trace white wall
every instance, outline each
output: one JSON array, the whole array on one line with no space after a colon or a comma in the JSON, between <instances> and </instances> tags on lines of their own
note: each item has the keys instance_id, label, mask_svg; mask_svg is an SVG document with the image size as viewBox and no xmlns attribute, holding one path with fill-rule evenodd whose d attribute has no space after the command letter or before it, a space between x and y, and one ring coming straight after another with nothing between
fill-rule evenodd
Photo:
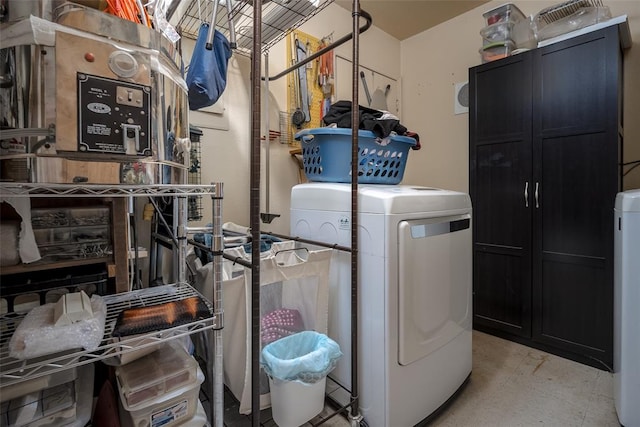
<instances>
[{"instance_id":1,"label":"white wall","mask_svg":"<svg viewBox=\"0 0 640 427\"><path fill-rule=\"evenodd\" d=\"M468 68L480 64L479 49L482 43L479 32L484 25L482 13L505 2L499 0L487 4L401 42L380 30L374 26L360 36L360 63L398 80L401 84L401 123L420 135L422 150L410 152L403 183L438 187L468 192L468 114L453 115L453 84L468 80ZM249 225L250 121L250 60L236 54L230 61L227 88L224 95L224 121L214 115L191 112L190 121L199 126L228 126L228 130L203 128L203 182L224 182L223 220ZM634 46L625 52L624 106L625 110L625 161L640 159L640 122L637 118L640 106L640 0L607 0L613 16L627 13ZM270 213L282 215L270 224L263 224L261 229L289 234L290 189L298 182L297 167L289 154L290 146L272 142L270 146L269 166L270 170ZM302 26L299 30L319 38L332 32L335 40L352 31L351 12L332 4ZM269 120L271 129L278 129L279 112L286 109L286 76L269 84ZM285 40L269 51L269 73L272 77L286 68ZM558 1L531 1L515 2L525 14L531 15ZM625 177L625 188L640 188L640 167ZM261 212L265 212L265 176L266 156L263 148L261 160L263 171L261 191L262 199ZM350 41L335 50L337 55L351 59L352 45ZM185 56L188 63L191 41L184 40ZM340 84L350 84L350 76L336 76ZM209 218L210 202L205 200L205 218ZM267 98L263 92L263 104Z\"/></svg>"},{"instance_id":2,"label":"white wall","mask_svg":"<svg viewBox=\"0 0 640 427\"><path fill-rule=\"evenodd\" d=\"M230 61L226 90L224 94L224 120L220 120L220 116L195 112L190 112L190 122L203 129L202 146L202 182L224 182L223 220L249 226L250 168L250 126L251 122L250 87L250 60L246 56L234 55ZM270 206L269 213L282 215L270 224L262 224L261 229L285 234L289 233L290 192L292 187L298 183L298 167L289 154L290 145L271 142L269 159L270 179L269 198ZM400 80L400 42L374 26L360 35L360 64L368 67ZM350 33L352 29L351 12L332 4L303 25L299 30L318 38L333 33L334 41ZM287 78L283 77L269 83L269 128L278 129L279 112L287 110L286 94ZM286 63L285 39L269 50L269 76L274 76L288 67ZM260 161L263 169L261 191L262 201L261 212L265 212L266 184L266 151L264 142ZM352 42L348 41L335 50L335 54L352 59ZM185 62L190 58L193 41L183 40ZM351 84L350 76L335 76L339 84ZM210 218L210 201L204 200L205 218ZM228 130L206 128L202 126L221 127L228 121ZM264 91L262 95L264 118L266 95Z\"/></svg>"},{"instance_id":3,"label":"white wall","mask_svg":"<svg viewBox=\"0 0 640 427\"><path fill-rule=\"evenodd\" d=\"M405 125L419 134L423 150L410 154L404 182L446 188L468 192L468 114L454 115L453 96L455 83L468 80L468 68L482 63L478 51L482 44L479 31L485 24L481 14L505 2L499 0L486 4L402 42L403 112L403 121ZM604 3L610 7L612 16L627 14L633 42L633 47L625 52L624 87L625 161L640 160L640 121L637 116L640 111L640 0L609 0ZM559 3L555 1L515 1L516 5L527 15L533 15L545 7ZM636 168L624 179L624 189L640 188L640 168Z\"/></svg>"}]
</instances>

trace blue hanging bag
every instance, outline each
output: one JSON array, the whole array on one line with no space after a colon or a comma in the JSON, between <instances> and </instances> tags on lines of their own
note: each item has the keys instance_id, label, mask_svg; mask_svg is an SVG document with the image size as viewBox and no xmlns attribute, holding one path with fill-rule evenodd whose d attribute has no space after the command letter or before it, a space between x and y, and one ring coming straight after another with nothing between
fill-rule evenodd
<instances>
[{"instance_id":1,"label":"blue hanging bag","mask_svg":"<svg viewBox=\"0 0 640 427\"><path fill-rule=\"evenodd\" d=\"M187 72L186 81L188 88L188 98L190 110L197 110L215 104L224 91L226 86L228 61L231 56L231 50L229 42L221 32L215 30L212 49L207 49L206 45L210 24L202 23Z\"/></svg>"}]
</instances>

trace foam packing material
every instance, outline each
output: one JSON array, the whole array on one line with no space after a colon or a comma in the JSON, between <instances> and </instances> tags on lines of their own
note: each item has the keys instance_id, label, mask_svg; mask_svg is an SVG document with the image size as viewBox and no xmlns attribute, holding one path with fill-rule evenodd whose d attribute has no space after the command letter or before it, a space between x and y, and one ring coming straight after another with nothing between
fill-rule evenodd
<instances>
[{"instance_id":1,"label":"foam packing material","mask_svg":"<svg viewBox=\"0 0 640 427\"><path fill-rule=\"evenodd\" d=\"M54 322L54 316L55 304L51 303L34 308L27 314L14 333L9 344L9 356L18 359L28 359L72 349L81 348L90 351L97 349L103 337L107 310L105 301L97 294L91 297L91 306L93 313L93 318L79 321L70 325L56 326Z\"/></svg>"},{"instance_id":2,"label":"foam packing material","mask_svg":"<svg viewBox=\"0 0 640 427\"><path fill-rule=\"evenodd\" d=\"M60 326L69 325L84 320L90 320L93 316L93 312L91 306L90 299L84 291L67 294L64 294L55 305L54 310L54 320L56 326Z\"/></svg>"}]
</instances>

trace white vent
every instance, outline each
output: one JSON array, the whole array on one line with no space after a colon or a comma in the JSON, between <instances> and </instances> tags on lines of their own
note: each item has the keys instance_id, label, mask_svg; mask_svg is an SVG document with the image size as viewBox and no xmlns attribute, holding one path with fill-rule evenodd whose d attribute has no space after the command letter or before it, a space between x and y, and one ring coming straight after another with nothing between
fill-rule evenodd
<instances>
[{"instance_id":1,"label":"white vent","mask_svg":"<svg viewBox=\"0 0 640 427\"><path fill-rule=\"evenodd\" d=\"M454 114L459 114L468 113L469 101L468 82L460 82L454 84Z\"/></svg>"}]
</instances>

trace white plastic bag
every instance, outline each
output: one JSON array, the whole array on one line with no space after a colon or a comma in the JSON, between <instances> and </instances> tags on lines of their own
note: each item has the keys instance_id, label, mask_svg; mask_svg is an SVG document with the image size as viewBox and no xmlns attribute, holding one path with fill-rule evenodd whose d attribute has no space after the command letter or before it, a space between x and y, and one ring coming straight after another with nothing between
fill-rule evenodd
<instances>
[{"instance_id":1,"label":"white plastic bag","mask_svg":"<svg viewBox=\"0 0 640 427\"><path fill-rule=\"evenodd\" d=\"M91 305L94 317L64 326L56 326L54 322L54 303L45 304L34 308L26 315L12 336L9 344L10 356L19 359L28 359L72 349L83 348L90 351L97 349L103 339L106 315L106 304L100 296L94 294L91 298Z\"/></svg>"},{"instance_id":2,"label":"white plastic bag","mask_svg":"<svg viewBox=\"0 0 640 427\"><path fill-rule=\"evenodd\" d=\"M325 378L330 371L334 369L337 362L342 355L339 345L324 334L312 331L304 331L280 339L271 343L264 347L261 353L261 364L265 369L268 375L276 379L290 381L299 380L308 384L315 383Z\"/></svg>"}]
</instances>

